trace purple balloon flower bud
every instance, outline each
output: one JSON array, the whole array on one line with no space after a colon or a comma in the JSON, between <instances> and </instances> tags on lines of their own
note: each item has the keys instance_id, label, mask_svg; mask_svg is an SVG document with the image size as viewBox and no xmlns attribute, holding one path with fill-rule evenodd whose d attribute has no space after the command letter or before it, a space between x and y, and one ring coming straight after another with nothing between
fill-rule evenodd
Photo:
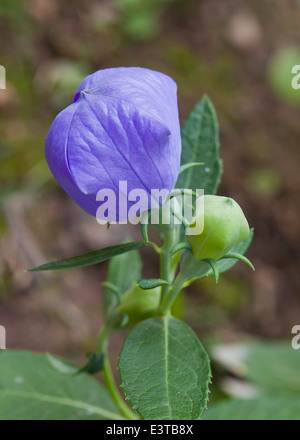
<instances>
[{"instance_id":1,"label":"purple balloon flower bud","mask_svg":"<svg viewBox=\"0 0 300 440\"><path fill-rule=\"evenodd\" d=\"M95 217L100 205L108 200L102 200L98 193L102 190L114 192L118 204L114 209L108 204L108 209L103 218L118 221L125 220L130 217L130 209L139 203L139 213L149 209L151 202L151 189L161 190L165 189L169 192L173 189L178 177L181 154L181 138L178 111L176 83L167 75L142 68L115 68L97 72L84 80L75 96L74 103L58 115L51 128L46 141L46 157L51 171L61 186L80 207ZM141 199L136 191L136 199L127 196L134 190L143 190L147 195L147 201ZM126 183L127 193L121 193L120 182ZM126 208L121 209L120 200L126 201ZM115 218L110 214L114 210Z\"/></svg>"}]
</instances>

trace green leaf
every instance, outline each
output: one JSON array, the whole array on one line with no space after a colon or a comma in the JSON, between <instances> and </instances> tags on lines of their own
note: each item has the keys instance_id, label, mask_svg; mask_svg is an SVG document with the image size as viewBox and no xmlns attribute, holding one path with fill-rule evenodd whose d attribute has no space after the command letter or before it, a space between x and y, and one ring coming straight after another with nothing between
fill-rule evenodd
<instances>
[{"instance_id":1,"label":"green leaf","mask_svg":"<svg viewBox=\"0 0 300 440\"><path fill-rule=\"evenodd\" d=\"M73 364L65 360L49 354L47 356L48 361L54 369L62 374L69 375L78 375L83 373L87 373L92 375L97 373L103 370L103 366L104 356L102 353L88 353L88 361L83 367L79 368Z\"/></svg>"},{"instance_id":2,"label":"green leaf","mask_svg":"<svg viewBox=\"0 0 300 440\"><path fill-rule=\"evenodd\" d=\"M264 343L251 347L245 359L246 373L245 378L259 386L265 394L276 396L285 396L294 395L295 397L300 395L300 359L299 352L291 348L291 343ZM300 411L299 416L300 419Z\"/></svg>"},{"instance_id":3,"label":"green leaf","mask_svg":"<svg viewBox=\"0 0 300 440\"><path fill-rule=\"evenodd\" d=\"M227 368L231 372L243 379L252 383L255 387L259 389L262 395L280 397L286 397L290 396L298 397L300 394L300 378L299 374L300 368L300 358L298 350L293 350L290 341L279 343L251 343L227 345L218 347L211 353L216 361Z\"/></svg>"},{"instance_id":4,"label":"green leaf","mask_svg":"<svg viewBox=\"0 0 300 440\"><path fill-rule=\"evenodd\" d=\"M196 420L201 418L203 412L207 405L211 375L209 359L201 343L193 330L184 323L172 317L167 316L162 318L153 318L138 324L132 331L126 340L120 356L119 367L122 383L126 396L133 406L145 420Z\"/></svg>"},{"instance_id":5,"label":"green leaf","mask_svg":"<svg viewBox=\"0 0 300 440\"><path fill-rule=\"evenodd\" d=\"M245 378L259 386L265 394L276 396L285 396L294 395L295 397L300 395L300 357L298 351L293 350L290 343L278 343L272 344L264 343L251 347L245 359L246 373ZM300 419L300 411L299 416Z\"/></svg>"},{"instance_id":6,"label":"green leaf","mask_svg":"<svg viewBox=\"0 0 300 440\"><path fill-rule=\"evenodd\" d=\"M120 300L124 293L125 293L135 285L141 277L142 271L142 261L138 251L134 250L129 254L125 254L114 257L109 263L108 268L107 282L116 287L113 289L107 286L105 291L104 306L105 312L107 313L112 305ZM117 296L115 288L119 293ZM126 244L129 240L126 240Z\"/></svg>"},{"instance_id":7,"label":"green leaf","mask_svg":"<svg viewBox=\"0 0 300 440\"><path fill-rule=\"evenodd\" d=\"M245 366L245 378L259 386L264 393L269 395L286 396L292 395L296 396L300 396L300 378L299 374L300 368L300 361L299 352L293 350L290 343L263 343L248 347L248 353L244 360Z\"/></svg>"},{"instance_id":8,"label":"green leaf","mask_svg":"<svg viewBox=\"0 0 300 440\"><path fill-rule=\"evenodd\" d=\"M6 351L0 354L0 420L121 420L122 417L105 389L91 377L84 374L74 377L67 377L57 372L50 366L46 355L23 352Z\"/></svg>"},{"instance_id":9,"label":"green leaf","mask_svg":"<svg viewBox=\"0 0 300 440\"><path fill-rule=\"evenodd\" d=\"M193 167L189 169L180 176L176 185L177 188L183 188L196 190L199 189L204 189L206 194L216 194L221 179L222 171L222 162L219 156L219 147L220 149L217 116L214 107L208 97L204 97L196 107L192 111L184 125L182 131L182 138L183 148L181 165L184 166L190 163L204 163L203 167Z\"/></svg>"},{"instance_id":10,"label":"green leaf","mask_svg":"<svg viewBox=\"0 0 300 440\"><path fill-rule=\"evenodd\" d=\"M225 421L229 420L236 421L267 421L290 420L300 420L300 398L258 398L260 399L246 400L237 399L228 402L215 405L204 415L204 420L220 420Z\"/></svg>"},{"instance_id":11,"label":"green leaf","mask_svg":"<svg viewBox=\"0 0 300 440\"><path fill-rule=\"evenodd\" d=\"M108 247L100 250L95 251L79 256L68 259L58 261L41 266L34 269L29 270L29 272L34 272L69 269L85 267L95 265L102 262L106 261L117 255L120 255L146 246L148 244L144 242L137 242L135 243L131 243Z\"/></svg>"},{"instance_id":12,"label":"green leaf","mask_svg":"<svg viewBox=\"0 0 300 440\"><path fill-rule=\"evenodd\" d=\"M151 290L162 286L169 285L170 287L170 283L164 280L158 279L143 279L145 280L141 280L138 282L138 286L143 290Z\"/></svg>"}]
</instances>

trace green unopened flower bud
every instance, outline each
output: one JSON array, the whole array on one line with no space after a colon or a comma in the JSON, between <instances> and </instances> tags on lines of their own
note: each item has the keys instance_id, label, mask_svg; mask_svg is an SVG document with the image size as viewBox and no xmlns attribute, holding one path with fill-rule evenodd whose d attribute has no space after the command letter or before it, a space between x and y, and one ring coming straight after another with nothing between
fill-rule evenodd
<instances>
[{"instance_id":1,"label":"green unopened flower bud","mask_svg":"<svg viewBox=\"0 0 300 440\"><path fill-rule=\"evenodd\" d=\"M136 286L123 295L121 301L116 310L118 313L127 315L129 319L128 325L133 326L139 322L149 318L155 316L159 306L160 302L161 292L161 288L157 288L150 290L142 290L140 287Z\"/></svg>"},{"instance_id":2,"label":"green unopened flower bud","mask_svg":"<svg viewBox=\"0 0 300 440\"><path fill-rule=\"evenodd\" d=\"M189 235L187 239L192 248L194 256L198 261L205 260L210 260L217 261L221 259L236 245L241 242L247 240L250 234L250 229L246 218L240 206L231 198L208 195L204 197L204 229L201 235ZM203 216L203 212L198 212L195 217Z\"/></svg>"}]
</instances>

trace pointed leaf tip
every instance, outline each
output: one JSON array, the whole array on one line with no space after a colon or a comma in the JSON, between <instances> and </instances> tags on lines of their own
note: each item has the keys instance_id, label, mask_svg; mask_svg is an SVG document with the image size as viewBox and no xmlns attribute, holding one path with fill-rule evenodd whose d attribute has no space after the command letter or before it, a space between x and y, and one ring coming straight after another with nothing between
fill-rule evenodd
<instances>
[{"instance_id":1,"label":"pointed leaf tip","mask_svg":"<svg viewBox=\"0 0 300 440\"><path fill-rule=\"evenodd\" d=\"M216 282L218 285L220 275L219 266L218 268L217 262L213 261L215 260L208 259L207 260L203 260L205 261L210 265L213 271L214 277L215 275Z\"/></svg>"},{"instance_id":2,"label":"pointed leaf tip","mask_svg":"<svg viewBox=\"0 0 300 440\"><path fill-rule=\"evenodd\" d=\"M235 259L245 263L252 268L253 271L255 271L255 267L254 266L249 259L244 256L244 255L237 253L228 253L222 258L227 259Z\"/></svg>"}]
</instances>

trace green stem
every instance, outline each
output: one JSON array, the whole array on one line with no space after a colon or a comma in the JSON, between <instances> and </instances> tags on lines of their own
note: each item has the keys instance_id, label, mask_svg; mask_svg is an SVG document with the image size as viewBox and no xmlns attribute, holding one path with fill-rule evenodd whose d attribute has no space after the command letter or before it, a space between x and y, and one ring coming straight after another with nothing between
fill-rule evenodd
<instances>
[{"instance_id":1,"label":"green stem","mask_svg":"<svg viewBox=\"0 0 300 440\"><path fill-rule=\"evenodd\" d=\"M154 243L149 241L148 244L148 245L154 249L155 251L156 252L157 252L160 256L162 252L160 248Z\"/></svg>"},{"instance_id":2,"label":"green stem","mask_svg":"<svg viewBox=\"0 0 300 440\"><path fill-rule=\"evenodd\" d=\"M182 274L179 274L174 284L162 302L159 311L160 315L164 316L165 315L169 313L171 307L179 294L183 289L186 283L187 280L186 276L185 278Z\"/></svg>"},{"instance_id":3,"label":"green stem","mask_svg":"<svg viewBox=\"0 0 300 440\"><path fill-rule=\"evenodd\" d=\"M116 384L114 377L109 359L108 352L109 330L104 326L101 331L98 338L98 342L99 348L104 355L105 356L103 364L103 373L106 385L114 401L119 409L125 417L129 420L138 420L138 416L133 412L125 402L119 392L119 390Z\"/></svg>"},{"instance_id":4,"label":"green stem","mask_svg":"<svg viewBox=\"0 0 300 440\"><path fill-rule=\"evenodd\" d=\"M161 279L166 281L171 284L173 280L172 281L171 260L170 253L173 247L175 239L175 234L176 232L174 228L165 234L164 241L163 245L161 249L161 261L160 265L161 273ZM163 303L168 294L169 290L169 286L162 286L161 303Z\"/></svg>"}]
</instances>

